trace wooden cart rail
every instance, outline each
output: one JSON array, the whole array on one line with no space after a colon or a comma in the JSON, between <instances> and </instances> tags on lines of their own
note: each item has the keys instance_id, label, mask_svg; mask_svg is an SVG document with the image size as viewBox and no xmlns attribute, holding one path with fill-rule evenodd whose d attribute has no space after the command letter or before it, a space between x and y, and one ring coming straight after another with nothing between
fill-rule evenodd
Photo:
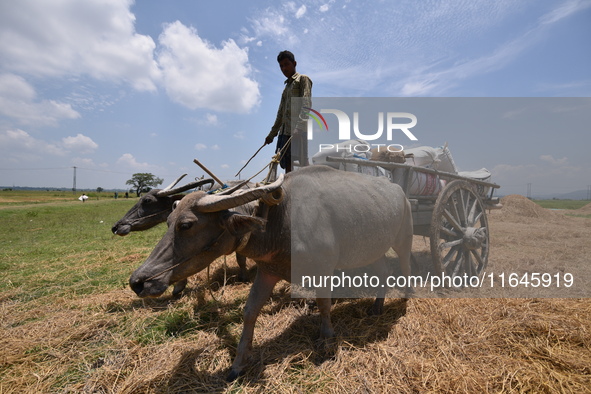
<instances>
[{"instance_id":1,"label":"wooden cart rail","mask_svg":"<svg viewBox=\"0 0 591 394\"><path fill-rule=\"evenodd\" d=\"M429 237L430 241L433 268L437 274L445 273L452 276L467 274L471 276L481 274L488 261L489 247L489 230L486 209L498 209L502 207L498 197L493 197L494 190L500 188L500 185L443 171L399 163L383 162L337 157L327 157L327 161L369 167L380 167L390 173L390 181L400 184L411 204L414 234ZM448 182L436 195L413 195L409 193L413 172L418 172L434 175ZM490 194L486 197L485 188L490 188ZM396 177L393 170L401 170Z\"/></svg>"},{"instance_id":2,"label":"wooden cart rail","mask_svg":"<svg viewBox=\"0 0 591 394\"><path fill-rule=\"evenodd\" d=\"M398 163L373 161L362 159L356 159L336 157L327 157L327 162L336 162L346 164L354 164L372 167L381 167L391 171L395 169L402 169L407 172L407 178L411 171L423 172L424 173L436 175L444 179L459 179L467 181L474 184L480 185L494 189L500 188L499 184L488 182L451 173L427 168ZM419 198L424 198L428 196L415 196Z\"/></svg>"}]
</instances>

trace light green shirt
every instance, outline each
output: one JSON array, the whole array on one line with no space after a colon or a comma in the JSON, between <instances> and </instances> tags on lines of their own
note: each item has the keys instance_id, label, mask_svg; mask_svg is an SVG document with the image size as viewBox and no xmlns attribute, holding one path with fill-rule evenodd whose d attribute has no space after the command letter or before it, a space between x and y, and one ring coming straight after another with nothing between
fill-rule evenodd
<instances>
[{"instance_id":1,"label":"light green shirt","mask_svg":"<svg viewBox=\"0 0 591 394\"><path fill-rule=\"evenodd\" d=\"M302 107L311 107L311 97L312 83L311 79L307 76L296 72L292 77L288 78L285 82L285 87L281 99L275 122L268 136L273 137L279 135L291 135L293 130L298 129L303 131L307 130L308 111ZM292 110L291 97L301 97L305 99L297 101L302 104L298 105L300 109L294 108L294 110L298 110L299 114L295 125L292 125Z\"/></svg>"}]
</instances>

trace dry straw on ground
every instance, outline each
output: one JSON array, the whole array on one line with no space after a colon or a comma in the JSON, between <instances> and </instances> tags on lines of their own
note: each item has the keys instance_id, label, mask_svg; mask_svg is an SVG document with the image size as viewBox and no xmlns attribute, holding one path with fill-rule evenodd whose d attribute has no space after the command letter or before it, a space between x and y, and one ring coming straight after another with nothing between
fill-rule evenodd
<instances>
[{"instance_id":1,"label":"dry straw on ground","mask_svg":"<svg viewBox=\"0 0 591 394\"><path fill-rule=\"evenodd\" d=\"M583 393L591 390L591 299L435 299L387 300L383 316L367 316L372 300L337 300L333 307L333 319L339 339L334 347L321 350L318 345L319 315L304 302L290 299L288 284L279 285L257 321L252 363L245 376L231 384L223 380L233 358L241 327L241 313L250 285L232 282L223 289L214 284L211 293L204 284L206 277L203 273L191 279L189 292L179 300L164 297L154 300L138 300L128 288L90 296L56 300L53 304L25 310L7 294L0 295L1 393L16 392L155 393L220 392L298 392L357 393L480 392ZM489 266L500 269L522 261L551 268L570 261L590 263L591 221L546 210L521 197L505 197L503 210L491 213L492 248ZM145 337L158 319L167 316L185 316L181 327L173 334L154 340ZM225 265L220 260L212 266L212 281L223 281ZM416 237L415 249L419 255L426 247L423 239ZM227 261L229 277L237 273L233 261Z\"/></svg>"},{"instance_id":2,"label":"dry straw on ground","mask_svg":"<svg viewBox=\"0 0 591 394\"><path fill-rule=\"evenodd\" d=\"M577 213L586 214L591 214L591 203L589 203L582 207L577 210Z\"/></svg>"}]
</instances>

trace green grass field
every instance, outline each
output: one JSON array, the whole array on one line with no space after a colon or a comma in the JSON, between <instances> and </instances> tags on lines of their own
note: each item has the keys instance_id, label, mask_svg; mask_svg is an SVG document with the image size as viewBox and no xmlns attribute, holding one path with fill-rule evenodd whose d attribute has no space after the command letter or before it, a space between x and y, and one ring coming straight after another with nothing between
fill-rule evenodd
<instances>
[{"instance_id":1,"label":"green grass field","mask_svg":"<svg viewBox=\"0 0 591 394\"><path fill-rule=\"evenodd\" d=\"M21 206L13 205L0 209L1 235L3 245L0 261L0 291L13 290L14 297L30 299L61 296L71 294L90 293L124 285L123 278L132 270L130 265L121 263L121 256L137 253L148 253L164 230L164 226L141 233L134 237L124 238L115 236L110 232L111 225L130 208L136 200L91 199L83 203L77 200L61 200L61 196L48 195L46 200L38 195L37 204L33 206L29 199Z\"/></svg>"},{"instance_id":2,"label":"green grass field","mask_svg":"<svg viewBox=\"0 0 591 394\"><path fill-rule=\"evenodd\" d=\"M161 226L126 237L115 236L111 232L111 227L138 199L117 199L95 195L83 203L70 193L48 192L15 192L0 193L3 200L0 204L0 236L2 243L0 254L0 305L11 305L11 319L3 315L3 331L37 324L59 332L59 328L52 327L52 313L62 313L66 310L85 310L69 303L73 301L79 302L86 297L128 287L127 281L131 272L140 264L161 237L167 227ZM51 358L49 354L66 352L68 344L56 345L48 338L46 343L31 343L24 351L25 358L9 364L0 358L0 383L0 392L10 392L19 385L3 385L22 375L22 368L33 360L39 366ZM55 372L56 376L38 392L56 392L81 378L78 371L114 344L107 340L99 346L95 344L79 359L62 360L67 367ZM129 331L131 322L127 319L121 319L121 325L114 329L120 332ZM158 325L156 321L154 332L137 334L143 339L157 337ZM61 334L54 334L51 338L60 338ZM31 371L39 370L32 366ZM35 342L39 340L30 335Z\"/></svg>"},{"instance_id":3,"label":"green grass field","mask_svg":"<svg viewBox=\"0 0 591 394\"><path fill-rule=\"evenodd\" d=\"M28 205L55 202L79 202L77 199L83 192L62 191L12 190L0 190L0 207ZM110 192L98 192L85 192L90 201L95 201L109 199L114 200L114 193Z\"/></svg>"},{"instance_id":4,"label":"green grass field","mask_svg":"<svg viewBox=\"0 0 591 394\"><path fill-rule=\"evenodd\" d=\"M587 218L591 218L591 213L588 211L582 213L575 211L591 203L591 201L587 200L532 200L536 203L542 207L547 209L560 210L565 210L567 215L571 216Z\"/></svg>"},{"instance_id":5,"label":"green grass field","mask_svg":"<svg viewBox=\"0 0 591 394\"><path fill-rule=\"evenodd\" d=\"M587 200L532 200L536 203L544 208L551 209L563 209L572 210L581 208L587 204L591 203L591 201Z\"/></svg>"}]
</instances>

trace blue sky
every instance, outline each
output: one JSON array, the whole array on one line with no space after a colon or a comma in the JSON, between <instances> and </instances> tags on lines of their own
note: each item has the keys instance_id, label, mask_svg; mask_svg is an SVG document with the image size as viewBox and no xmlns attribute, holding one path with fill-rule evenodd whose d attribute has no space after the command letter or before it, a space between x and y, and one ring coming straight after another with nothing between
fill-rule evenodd
<instances>
[{"instance_id":1,"label":"blue sky","mask_svg":"<svg viewBox=\"0 0 591 394\"><path fill-rule=\"evenodd\" d=\"M287 48L296 54L299 71L312 77L315 97L578 97L576 105L589 115L591 88L591 1L516 1L512 0L488 1L237 1L219 0L215 2L142 0L137 2L122 0L24 0L0 3L0 186L72 187L73 166L77 166L77 188L122 188L134 172L150 172L169 182L182 173L200 177L204 172L191 162L196 157L222 179L230 179L261 145L274 120L284 80L275 59L278 52ZM590 135L588 122L579 128L534 130L527 128L480 139L450 127L439 133L424 133L420 145L438 146L448 141L456 163L463 171L488 167L504 193L526 193L529 182L535 194L563 193L587 188L591 182ZM274 144L263 149L243 173L250 176L262 168L272 156Z\"/></svg>"}]
</instances>

